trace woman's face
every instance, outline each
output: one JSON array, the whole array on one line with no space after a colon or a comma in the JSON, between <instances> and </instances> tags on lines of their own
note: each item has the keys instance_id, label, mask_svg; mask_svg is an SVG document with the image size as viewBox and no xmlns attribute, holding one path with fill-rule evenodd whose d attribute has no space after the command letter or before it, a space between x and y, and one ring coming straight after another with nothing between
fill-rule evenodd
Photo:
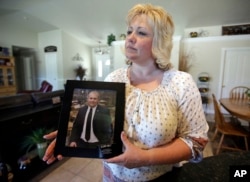
<instances>
[{"instance_id":1,"label":"woman's face","mask_svg":"<svg viewBox=\"0 0 250 182\"><path fill-rule=\"evenodd\" d=\"M139 62L153 59L152 52L153 31L151 27L148 23L148 21L146 15L140 15L138 16L137 16L133 19L128 27L126 40L125 45L125 54L128 59L134 62Z\"/></svg>"}]
</instances>

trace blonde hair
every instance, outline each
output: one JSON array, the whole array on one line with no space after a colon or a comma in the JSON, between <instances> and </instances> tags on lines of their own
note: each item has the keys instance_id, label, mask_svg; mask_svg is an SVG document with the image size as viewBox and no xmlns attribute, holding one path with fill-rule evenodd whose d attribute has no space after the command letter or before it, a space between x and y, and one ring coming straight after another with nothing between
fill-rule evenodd
<instances>
[{"instance_id":1,"label":"blonde hair","mask_svg":"<svg viewBox=\"0 0 250 182\"><path fill-rule=\"evenodd\" d=\"M159 68L163 70L167 70L171 68L172 66L171 62L170 61L171 53L173 45L172 43L172 39L174 31L174 24L171 15L166 12L163 8L158 6L154 6L150 4L138 4L133 7L133 8L129 10L126 20L127 25L129 25L135 17L144 14L148 17L148 22L152 28L154 33L153 38L152 49L152 53L156 63ZM131 64L131 60L126 63Z\"/></svg>"}]
</instances>

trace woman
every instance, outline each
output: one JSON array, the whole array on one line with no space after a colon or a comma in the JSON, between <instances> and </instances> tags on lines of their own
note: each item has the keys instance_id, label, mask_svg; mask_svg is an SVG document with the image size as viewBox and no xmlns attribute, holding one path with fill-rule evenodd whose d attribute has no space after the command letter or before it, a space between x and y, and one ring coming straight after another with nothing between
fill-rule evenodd
<instances>
[{"instance_id":1,"label":"woman","mask_svg":"<svg viewBox=\"0 0 250 182\"><path fill-rule=\"evenodd\" d=\"M115 71L107 76L106 81L119 82L126 82L126 104L125 111L124 132L122 132L121 137L125 149L123 154L104 161L104 181L147 181L154 180L171 170L174 165L182 161L187 160L194 162L198 162L202 160L202 152L207 142L207 135L208 127L203 110L199 92L194 81L189 74L173 69L170 62L170 56L172 48L172 38L174 30L174 25L171 17L163 8L146 4L138 4L129 11L127 18L128 30L125 45L125 54L128 60L129 66ZM54 160L53 153L48 151L43 160L50 162Z\"/></svg>"}]
</instances>

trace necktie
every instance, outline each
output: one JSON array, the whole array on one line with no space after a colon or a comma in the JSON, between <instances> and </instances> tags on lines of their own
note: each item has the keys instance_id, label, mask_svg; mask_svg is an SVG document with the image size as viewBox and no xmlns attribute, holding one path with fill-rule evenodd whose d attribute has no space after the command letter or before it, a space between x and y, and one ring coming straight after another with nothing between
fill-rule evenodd
<instances>
[{"instance_id":1,"label":"necktie","mask_svg":"<svg viewBox=\"0 0 250 182\"><path fill-rule=\"evenodd\" d=\"M90 108L87 119L87 121L85 133L85 139L88 141L90 138L91 125L92 113L92 108Z\"/></svg>"}]
</instances>

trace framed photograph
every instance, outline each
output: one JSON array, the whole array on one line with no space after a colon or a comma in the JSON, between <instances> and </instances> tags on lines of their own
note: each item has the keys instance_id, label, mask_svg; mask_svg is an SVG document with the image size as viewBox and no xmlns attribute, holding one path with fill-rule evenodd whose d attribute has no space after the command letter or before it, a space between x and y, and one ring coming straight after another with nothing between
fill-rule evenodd
<instances>
[{"instance_id":1,"label":"framed photograph","mask_svg":"<svg viewBox=\"0 0 250 182\"><path fill-rule=\"evenodd\" d=\"M118 155L122 153L122 142L120 138L120 135L123 129L124 117L125 95L125 83L109 82L85 81L68 80L65 86L65 94L63 98L62 106L58 130L57 140L55 148L55 155L61 154L67 157L103 158L109 158Z\"/></svg>"}]
</instances>

